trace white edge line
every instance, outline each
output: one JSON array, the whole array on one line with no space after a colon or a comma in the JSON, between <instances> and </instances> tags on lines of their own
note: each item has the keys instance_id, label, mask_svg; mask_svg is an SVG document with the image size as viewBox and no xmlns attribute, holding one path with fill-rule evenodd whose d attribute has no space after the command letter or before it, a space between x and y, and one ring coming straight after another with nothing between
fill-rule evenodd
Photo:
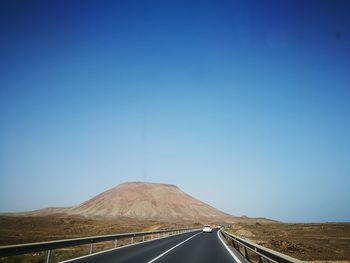
<instances>
[{"instance_id":1,"label":"white edge line","mask_svg":"<svg viewBox=\"0 0 350 263\"><path fill-rule=\"evenodd\" d=\"M234 259L236 262L241 263L242 263L240 259L235 255L225 242L224 242L219 233L221 232L219 231L217 231L217 235L224 246Z\"/></svg>"},{"instance_id":2,"label":"white edge line","mask_svg":"<svg viewBox=\"0 0 350 263\"><path fill-rule=\"evenodd\" d=\"M197 233L195 234L183 241L174 246L161 254L155 258L147 262L147 263L151 263L157 260L163 256L168 253L172 250L184 243L188 241L194 237L200 234L202 232Z\"/></svg>"},{"instance_id":3,"label":"white edge line","mask_svg":"<svg viewBox=\"0 0 350 263\"><path fill-rule=\"evenodd\" d=\"M141 242L138 242L118 247L100 251L98 252L82 256L69 259L68 259L64 261L60 261L59 263L66 263L73 262L76 260L77 260L93 256L109 252L115 250L117 250L131 246L134 246L144 244L150 242L167 238L183 234L187 233L186 232L182 233L176 234L174 235L166 236L159 238L152 239ZM191 232L198 231L198 229L195 230L189 232ZM96 244L98 244L97 242Z\"/></svg>"}]
</instances>

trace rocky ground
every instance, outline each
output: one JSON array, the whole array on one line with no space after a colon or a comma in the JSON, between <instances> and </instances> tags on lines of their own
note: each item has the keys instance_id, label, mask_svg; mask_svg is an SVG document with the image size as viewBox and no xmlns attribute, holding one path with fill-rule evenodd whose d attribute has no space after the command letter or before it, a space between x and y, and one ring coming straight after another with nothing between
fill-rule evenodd
<instances>
[{"instance_id":1,"label":"rocky ground","mask_svg":"<svg viewBox=\"0 0 350 263\"><path fill-rule=\"evenodd\" d=\"M240 222L231 225L228 229L231 233L237 235L261 245L305 261L312 261L316 263L327 262L350 262L350 223L295 224L256 222ZM16 244L88 236L118 233L154 230L165 228L176 228L190 226L173 223L160 223L156 221L141 221L124 218L119 218L115 220L96 220L77 217L66 217L57 216L26 217L0 216L0 245ZM83 246L72 249L67 249L55 252L56 262L69 257L87 253L88 247ZM39 253L24 257L21 256L10 259L1 259L0 262L40 262L45 255ZM114 245L107 243L96 246L96 249L102 249L110 247Z\"/></svg>"},{"instance_id":2,"label":"rocky ground","mask_svg":"<svg viewBox=\"0 0 350 263\"><path fill-rule=\"evenodd\" d=\"M233 225L229 228L229 232L236 235L250 240L258 244L302 260L320 262L335 261L350 262L350 223L328 223L306 224L265 223L238 223Z\"/></svg>"},{"instance_id":3,"label":"rocky ground","mask_svg":"<svg viewBox=\"0 0 350 263\"><path fill-rule=\"evenodd\" d=\"M6 245L45 241L70 238L88 236L130 232L156 230L166 228L178 228L184 226L184 225L173 223L161 223L154 221L140 221L127 218L119 218L115 220L99 220L87 219L79 217L66 217L54 216L32 217L24 217L0 216L0 245Z\"/></svg>"},{"instance_id":4,"label":"rocky ground","mask_svg":"<svg viewBox=\"0 0 350 263\"><path fill-rule=\"evenodd\" d=\"M162 223L154 221L139 221L128 218L119 218L115 220L96 220L77 217L69 217L57 216L28 217L0 216L0 246L5 245L64 239L78 237L101 235L120 233L157 230L160 229L179 228L191 226L192 225L184 225L173 223ZM56 263L60 261L87 254L89 250L89 245L84 245L80 246L53 250L50 262ZM35 253L4 258L0 258L0 263L35 263L44 262L45 256L45 251L39 253ZM94 245L94 252L112 248L115 245L113 241L99 243ZM118 240L118 246L124 245L130 243L130 239ZM142 238L135 238L133 242L139 242ZM153 237L148 235L147 240Z\"/></svg>"}]
</instances>

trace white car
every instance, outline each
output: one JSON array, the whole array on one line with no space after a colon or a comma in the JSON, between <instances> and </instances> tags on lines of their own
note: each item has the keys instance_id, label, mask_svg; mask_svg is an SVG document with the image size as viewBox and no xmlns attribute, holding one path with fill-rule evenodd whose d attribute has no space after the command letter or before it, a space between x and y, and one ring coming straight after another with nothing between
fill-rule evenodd
<instances>
[{"instance_id":1,"label":"white car","mask_svg":"<svg viewBox=\"0 0 350 263\"><path fill-rule=\"evenodd\" d=\"M203 233L212 233L212 229L210 225L205 225L203 229Z\"/></svg>"},{"instance_id":2,"label":"white car","mask_svg":"<svg viewBox=\"0 0 350 263\"><path fill-rule=\"evenodd\" d=\"M216 228L219 229L221 229L223 227L219 225L218 224Z\"/></svg>"}]
</instances>

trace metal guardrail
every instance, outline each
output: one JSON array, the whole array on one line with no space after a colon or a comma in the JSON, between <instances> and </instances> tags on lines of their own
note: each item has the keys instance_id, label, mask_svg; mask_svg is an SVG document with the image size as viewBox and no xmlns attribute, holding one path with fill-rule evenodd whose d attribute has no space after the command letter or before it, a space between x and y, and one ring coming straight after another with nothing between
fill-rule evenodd
<instances>
[{"instance_id":1,"label":"metal guardrail","mask_svg":"<svg viewBox=\"0 0 350 263\"><path fill-rule=\"evenodd\" d=\"M253 252L258 258L259 263L267 262L288 263L302 263L303 261L294 258L275 251L264 247L247 240L245 240L237 236L231 234L223 230L220 231L226 239L226 240L230 240L233 247L247 260L251 263L251 259L248 252L249 251ZM244 253L241 252L240 247L242 246Z\"/></svg>"},{"instance_id":2,"label":"metal guardrail","mask_svg":"<svg viewBox=\"0 0 350 263\"><path fill-rule=\"evenodd\" d=\"M130 238L130 243L133 243L135 237L142 237L142 241L145 241L145 236L153 235L157 235L157 233L159 238L161 234L165 233L178 234L197 230L199 229L193 228L184 228L180 229L173 229L154 231L142 232L128 233L108 235L87 237L52 241L31 243L15 245L0 246L0 257L5 257L18 255L38 252L47 251L45 262L48 263L50 260L51 251L55 249L64 248L82 245L86 244L90 244L89 250L89 254L93 254L93 244L106 241L114 241L114 247L117 248L117 240L122 239Z\"/></svg>"}]
</instances>

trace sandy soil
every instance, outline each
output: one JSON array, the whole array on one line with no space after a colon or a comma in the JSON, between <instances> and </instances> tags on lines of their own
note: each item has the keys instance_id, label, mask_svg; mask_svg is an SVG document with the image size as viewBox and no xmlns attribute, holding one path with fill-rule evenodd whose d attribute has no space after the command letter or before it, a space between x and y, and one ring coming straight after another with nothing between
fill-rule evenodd
<instances>
[{"instance_id":1,"label":"sandy soil","mask_svg":"<svg viewBox=\"0 0 350 263\"><path fill-rule=\"evenodd\" d=\"M142 231L147 231L160 229L186 227L185 225L170 223L161 223L153 221L141 221L123 218L120 218L116 220L99 220L87 219L79 217L64 217L54 216L32 217L18 217L0 216L0 245L5 245L52 240L71 238L78 237L109 234Z\"/></svg>"},{"instance_id":2,"label":"sandy soil","mask_svg":"<svg viewBox=\"0 0 350 263\"><path fill-rule=\"evenodd\" d=\"M315 261L319 262L334 261L350 262L350 223L328 223L306 224L265 223L238 223L233 225L229 228L229 232L241 237L248 239L258 244L302 260L309 261Z\"/></svg>"},{"instance_id":3,"label":"sandy soil","mask_svg":"<svg viewBox=\"0 0 350 263\"><path fill-rule=\"evenodd\" d=\"M161 223L154 221L140 221L131 219L121 218L114 220L96 220L77 217L69 217L57 216L27 217L0 216L0 246L5 245L63 239L79 237L110 234L130 232L158 230L159 229L175 228L190 227L195 225L185 225L173 223ZM89 250L88 244L80 246L54 250L52 253L50 262L55 263L64 260L87 254ZM45 251L39 253L35 253L4 258L0 258L0 263L36 263L43 262L45 258ZM114 247L114 242L108 241L94 244L94 251L96 252ZM118 247L130 243L130 239L118 240ZM140 242L142 238L135 238L133 242ZM146 239L152 239L152 236L147 236Z\"/></svg>"},{"instance_id":4,"label":"sandy soil","mask_svg":"<svg viewBox=\"0 0 350 263\"><path fill-rule=\"evenodd\" d=\"M297 224L269 223L248 223L240 222L232 225L228 230L234 234L250 240L261 245L302 260L312 261L316 263L327 262L350 262L350 223ZM169 228L187 227L191 225L184 225L173 223L161 223L154 221L141 221L122 218L115 220L96 220L77 217L52 216L34 217L18 217L0 216L0 245L16 244L87 236L140 231L144 231ZM39 262L43 255L33 255L32 260L24 259L20 257L11 261L7 261L0 260L0 262ZM65 251L60 254L56 252L57 256L61 261L63 255L69 253L76 255L77 251ZM77 248L79 253L86 254L87 247ZM112 246L113 245L108 243L99 245L101 249Z\"/></svg>"}]
</instances>

